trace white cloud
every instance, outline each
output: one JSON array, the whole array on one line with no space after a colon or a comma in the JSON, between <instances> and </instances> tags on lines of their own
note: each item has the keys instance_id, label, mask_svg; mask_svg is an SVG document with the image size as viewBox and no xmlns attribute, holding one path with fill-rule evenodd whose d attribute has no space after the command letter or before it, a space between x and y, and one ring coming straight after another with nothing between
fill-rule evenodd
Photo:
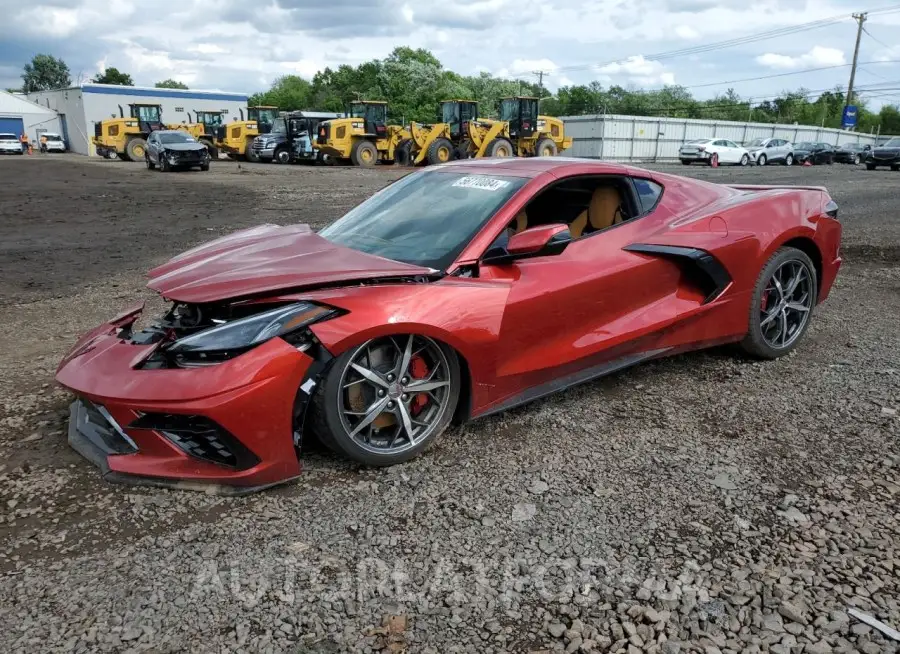
<instances>
[{"instance_id":1,"label":"white cloud","mask_svg":"<svg viewBox=\"0 0 900 654\"><path fill-rule=\"evenodd\" d=\"M189 51L204 54L226 54L230 51L217 44L207 43L198 43L188 48Z\"/></svg>"},{"instance_id":2,"label":"white cloud","mask_svg":"<svg viewBox=\"0 0 900 654\"><path fill-rule=\"evenodd\" d=\"M843 51L835 48L816 46L804 54L794 56L772 53L766 53L756 57L756 62L764 66L776 69L796 69L845 65L847 62Z\"/></svg>"},{"instance_id":3,"label":"white cloud","mask_svg":"<svg viewBox=\"0 0 900 654\"><path fill-rule=\"evenodd\" d=\"M515 59L509 67L509 71L513 74L531 73L535 71L553 72L558 68L557 64L546 58L540 59Z\"/></svg>"},{"instance_id":4,"label":"white cloud","mask_svg":"<svg viewBox=\"0 0 900 654\"><path fill-rule=\"evenodd\" d=\"M634 83L649 85L661 84L670 85L675 84L675 74L666 69L664 65L658 61L646 59L643 55L635 55L622 61L595 67L596 72L612 80L618 77L623 77Z\"/></svg>"},{"instance_id":5,"label":"white cloud","mask_svg":"<svg viewBox=\"0 0 900 654\"><path fill-rule=\"evenodd\" d=\"M700 38L700 33L692 27L685 25L680 25L675 28L674 32L679 38L687 40L694 40Z\"/></svg>"}]
</instances>

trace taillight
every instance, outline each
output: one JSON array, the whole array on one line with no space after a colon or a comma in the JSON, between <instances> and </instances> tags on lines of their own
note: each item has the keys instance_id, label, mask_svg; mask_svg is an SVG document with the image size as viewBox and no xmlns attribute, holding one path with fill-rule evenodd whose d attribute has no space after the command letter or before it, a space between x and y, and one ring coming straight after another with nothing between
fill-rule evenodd
<instances>
[{"instance_id":1,"label":"taillight","mask_svg":"<svg viewBox=\"0 0 900 654\"><path fill-rule=\"evenodd\" d=\"M836 202L831 198L825 207L825 214L832 218L836 220L838 219L838 206Z\"/></svg>"}]
</instances>

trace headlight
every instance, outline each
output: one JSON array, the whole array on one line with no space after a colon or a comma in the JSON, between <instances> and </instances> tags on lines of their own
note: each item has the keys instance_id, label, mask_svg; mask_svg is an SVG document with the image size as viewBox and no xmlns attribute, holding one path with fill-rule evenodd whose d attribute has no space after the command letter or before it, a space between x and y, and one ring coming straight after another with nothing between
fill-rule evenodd
<instances>
[{"instance_id":1,"label":"headlight","mask_svg":"<svg viewBox=\"0 0 900 654\"><path fill-rule=\"evenodd\" d=\"M300 332L313 323L335 315L338 311L332 307L306 302L300 302L225 323L177 340L166 349L168 353L203 359L208 355L214 355L210 363L239 354L248 349L276 337L287 337Z\"/></svg>"}]
</instances>

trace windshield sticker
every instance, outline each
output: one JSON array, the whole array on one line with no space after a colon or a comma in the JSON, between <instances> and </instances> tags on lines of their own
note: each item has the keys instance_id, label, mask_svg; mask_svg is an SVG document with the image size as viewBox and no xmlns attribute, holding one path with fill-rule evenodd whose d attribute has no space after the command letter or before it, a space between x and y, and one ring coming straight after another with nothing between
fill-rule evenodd
<instances>
[{"instance_id":1,"label":"windshield sticker","mask_svg":"<svg viewBox=\"0 0 900 654\"><path fill-rule=\"evenodd\" d=\"M490 191L497 191L508 186L511 183L505 180L492 178L484 176L467 176L461 178L452 184L453 187L467 188L471 188Z\"/></svg>"}]
</instances>

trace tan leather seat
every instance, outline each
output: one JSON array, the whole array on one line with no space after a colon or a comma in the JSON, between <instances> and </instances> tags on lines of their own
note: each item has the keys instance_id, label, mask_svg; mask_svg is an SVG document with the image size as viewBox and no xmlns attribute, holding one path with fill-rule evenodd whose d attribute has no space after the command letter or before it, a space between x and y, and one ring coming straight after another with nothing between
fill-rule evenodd
<instances>
[{"instance_id":1,"label":"tan leather seat","mask_svg":"<svg viewBox=\"0 0 900 654\"><path fill-rule=\"evenodd\" d=\"M623 221L623 216L621 210L621 198L619 192L612 186L597 187L593 193L588 209L582 212L570 225L570 232L573 238L580 238L589 224L594 231L601 230Z\"/></svg>"},{"instance_id":2,"label":"tan leather seat","mask_svg":"<svg viewBox=\"0 0 900 654\"><path fill-rule=\"evenodd\" d=\"M514 233L519 233L523 231L527 228L528 224L527 214L524 209L516 215L515 219Z\"/></svg>"}]
</instances>

